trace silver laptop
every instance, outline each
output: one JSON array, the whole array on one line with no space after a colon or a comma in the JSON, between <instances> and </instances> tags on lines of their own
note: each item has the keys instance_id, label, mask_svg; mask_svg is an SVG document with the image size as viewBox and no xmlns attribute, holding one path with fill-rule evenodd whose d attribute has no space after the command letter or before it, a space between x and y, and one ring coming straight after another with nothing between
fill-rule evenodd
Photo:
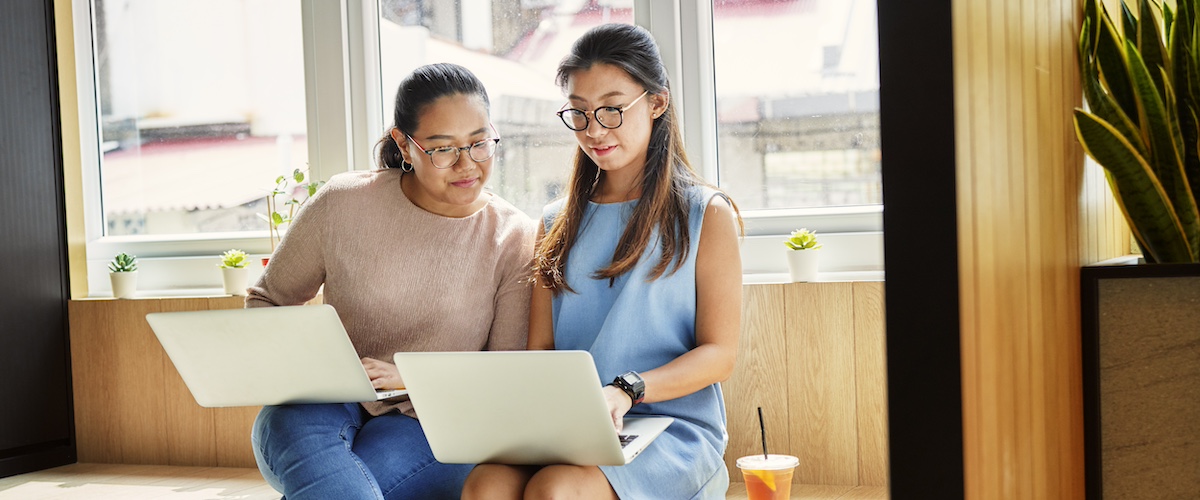
<instances>
[{"instance_id":1,"label":"silver laptop","mask_svg":"<svg viewBox=\"0 0 1200 500\"><path fill-rule=\"evenodd\" d=\"M444 463L623 465L634 459L674 421L669 417L625 418L620 437L612 424L602 392L602 386L591 355L585 351L486 351L482 352L399 352L394 358L435 458Z\"/></svg>"},{"instance_id":2,"label":"silver laptop","mask_svg":"<svg viewBox=\"0 0 1200 500\"><path fill-rule=\"evenodd\" d=\"M312 305L220 310L149 313L146 319L198 404L204 407L252 406L309 403L336 403L372 401L405 395L404 390L375 390L335 310L330 305Z\"/></svg>"}]
</instances>

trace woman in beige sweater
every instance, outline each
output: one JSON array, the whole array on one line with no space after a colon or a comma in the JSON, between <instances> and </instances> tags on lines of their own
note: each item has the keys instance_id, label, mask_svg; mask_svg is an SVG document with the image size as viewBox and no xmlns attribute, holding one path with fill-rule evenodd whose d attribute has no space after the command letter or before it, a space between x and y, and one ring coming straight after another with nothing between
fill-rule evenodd
<instances>
[{"instance_id":1,"label":"woman in beige sweater","mask_svg":"<svg viewBox=\"0 0 1200 500\"><path fill-rule=\"evenodd\" d=\"M512 350L526 347L530 287L526 278L532 257L533 221L510 204L484 189L491 173L500 137L490 123L487 93L479 80L465 68L447 63L418 68L401 83L396 95L393 128L380 142L379 170L339 173L318 191L296 218L260 280L250 290L246 307L302 304L313 298L324 284L323 301L336 309L376 388L403 387L395 366L388 362L396 351ZM258 465L267 481L291 500L306 498L458 498L470 465L443 465L434 459L406 396L370 403L271 406L263 408L255 422L252 439Z\"/></svg>"}]
</instances>

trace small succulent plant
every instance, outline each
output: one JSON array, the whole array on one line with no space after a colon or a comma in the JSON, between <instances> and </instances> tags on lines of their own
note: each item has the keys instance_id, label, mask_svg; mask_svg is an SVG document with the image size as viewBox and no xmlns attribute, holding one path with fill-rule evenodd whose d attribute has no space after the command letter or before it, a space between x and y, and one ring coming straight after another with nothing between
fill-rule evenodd
<instances>
[{"instance_id":1,"label":"small succulent plant","mask_svg":"<svg viewBox=\"0 0 1200 500\"><path fill-rule=\"evenodd\" d=\"M246 252L236 249L232 249L225 252L221 255L221 268L243 268L248 264Z\"/></svg>"},{"instance_id":2,"label":"small succulent plant","mask_svg":"<svg viewBox=\"0 0 1200 500\"><path fill-rule=\"evenodd\" d=\"M815 232L810 231L805 228L801 228L792 232L789 238L785 241L785 245L792 250L800 250L819 249L823 246L819 243Z\"/></svg>"},{"instance_id":3,"label":"small succulent plant","mask_svg":"<svg viewBox=\"0 0 1200 500\"><path fill-rule=\"evenodd\" d=\"M116 255L108 267L110 271L114 273L131 272L137 271L137 257L123 252Z\"/></svg>"}]
</instances>

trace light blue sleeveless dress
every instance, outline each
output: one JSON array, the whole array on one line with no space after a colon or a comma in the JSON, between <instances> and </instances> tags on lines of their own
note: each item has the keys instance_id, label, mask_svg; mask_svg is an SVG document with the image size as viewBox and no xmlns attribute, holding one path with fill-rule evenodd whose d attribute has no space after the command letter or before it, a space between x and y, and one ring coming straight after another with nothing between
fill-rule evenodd
<instances>
[{"instance_id":1,"label":"light blue sleeveless dress","mask_svg":"<svg viewBox=\"0 0 1200 500\"><path fill-rule=\"evenodd\" d=\"M662 253L655 237L632 270L616 279L610 288L608 279L592 279L591 274L611 263L615 248L638 200L608 204L588 203L579 236L568 257L564 277L576 293L564 292L552 300L555 349L588 351L593 355L602 386L627 371L645 372L663 365L695 347L696 290L695 261L705 209L717 190L696 186L688 192L691 207L689 221L690 249L685 264L674 273L648 282L647 277ZM675 417L676 421L637 458L626 466L600 466L621 499L725 499L729 481L723 458L727 442L725 408L720 386L715 384L690 395L669 401L636 405L628 416L658 415ZM542 219L547 228L566 203L562 199L546 207Z\"/></svg>"}]
</instances>

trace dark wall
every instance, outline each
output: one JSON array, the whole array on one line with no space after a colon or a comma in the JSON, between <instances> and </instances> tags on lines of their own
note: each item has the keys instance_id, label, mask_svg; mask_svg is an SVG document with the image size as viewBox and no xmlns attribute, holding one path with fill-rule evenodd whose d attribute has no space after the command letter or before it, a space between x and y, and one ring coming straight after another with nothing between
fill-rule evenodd
<instances>
[{"instance_id":1,"label":"dark wall","mask_svg":"<svg viewBox=\"0 0 1200 500\"><path fill-rule=\"evenodd\" d=\"M62 158L52 0L0 1L0 276L4 277L0 292L0 477L75 462L67 318L68 289L66 266Z\"/></svg>"},{"instance_id":2,"label":"dark wall","mask_svg":"<svg viewBox=\"0 0 1200 500\"><path fill-rule=\"evenodd\" d=\"M891 499L962 499L964 494L961 366L959 308L953 60L951 1L947 0L911 1L879 0L878 5L884 234Z\"/></svg>"}]
</instances>

